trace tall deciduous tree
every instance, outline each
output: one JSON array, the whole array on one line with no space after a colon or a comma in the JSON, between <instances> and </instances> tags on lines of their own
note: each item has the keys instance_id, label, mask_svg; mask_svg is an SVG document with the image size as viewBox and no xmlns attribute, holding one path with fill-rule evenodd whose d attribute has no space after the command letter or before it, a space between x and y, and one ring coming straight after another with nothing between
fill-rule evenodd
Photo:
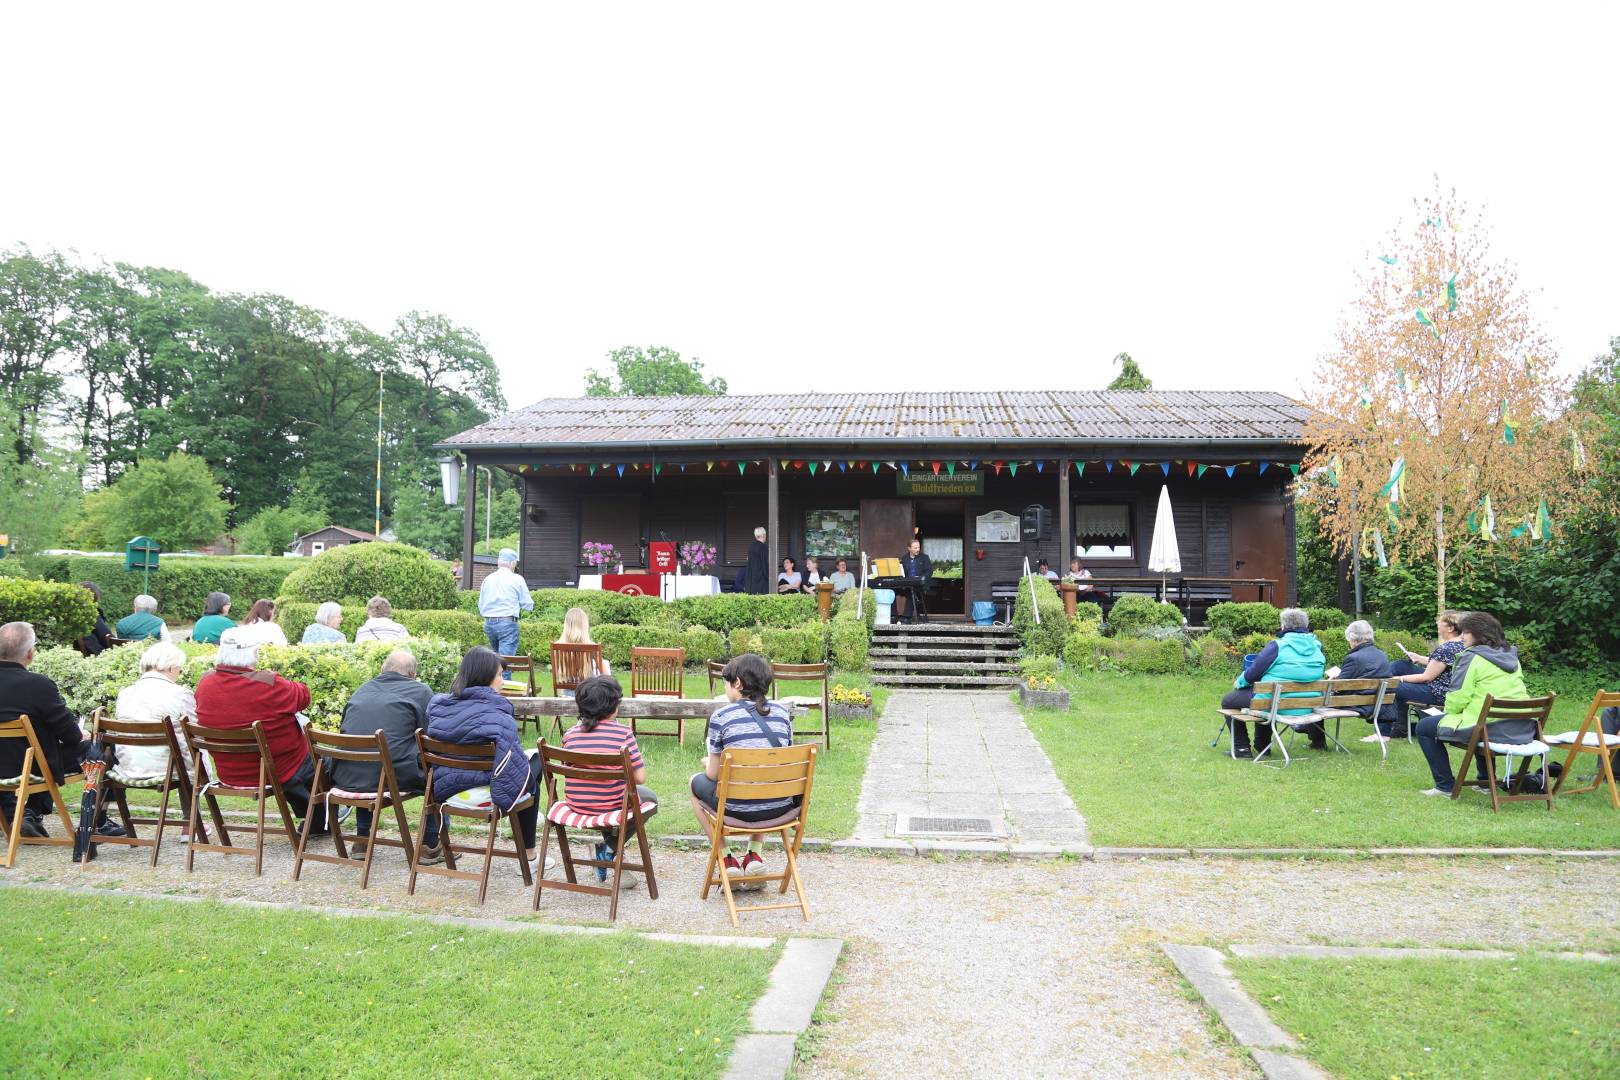
<instances>
[{"instance_id":1,"label":"tall deciduous tree","mask_svg":"<svg viewBox=\"0 0 1620 1080\"><path fill-rule=\"evenodd\" d=\"M611 373L589 369L586 378L586 396L673 396L677 395L720 396L727 392L727 381L720 376L704 377L702 362L695 357L690 361L683 360L678 352L663 346L628 346L611 351L608 357L613 366Z\"/></svg>"},{"instance_id":2,"label":"tall deciduous tree","mask_svg":"<svg viewBox=\"0 0 1620 1080\"><path fill-rule=\"evenodd\" d=\"M178 452L164 459L149 458L131 469L101 497L105 502L105 544L113 547L141 534L152 538L167 550L193 548L211 543L223 534L228 507L221 495L221 487L202 459Z\"/></svg>"},{"instance_id":3,"label":"tall deciduous tree","mask_svg":"<svg viewBox=\"0 0 1620 1080\"><path fill-rule=\"evenodd\" d=\"M1393 229L1362 274L1360 294L1341 321L1337 345L1318 365L1305 437L1312 448L1305 464L1328 482L1305 485L1302 494L1341 553L1373 536L1394 559L1432 558L1436 569L1436 606L1445 608L1447 563L1460 548L1489 543L1508 544L1543 536L1584 497L1575 470L1577 418L1568 413L1567 387L1554 370L1554 352L1510 266L1492 255L1486 228L1453 193L1416 199L1414 221Z\"/></svg>"},{"instance_id":4,"label":"tall deciduous tree","mask_svg":"<svg viewBox=\"0 0 1620 1080\"><path fill-rule=\"evenodd\" d=\"M1114 359L1114 363L1120 367L1119 373L1107 386L1107 390L1152 390L1152 380L1145 375L1135 360L1128 353L1120 352Z\"/></svg>"}]
</instances>

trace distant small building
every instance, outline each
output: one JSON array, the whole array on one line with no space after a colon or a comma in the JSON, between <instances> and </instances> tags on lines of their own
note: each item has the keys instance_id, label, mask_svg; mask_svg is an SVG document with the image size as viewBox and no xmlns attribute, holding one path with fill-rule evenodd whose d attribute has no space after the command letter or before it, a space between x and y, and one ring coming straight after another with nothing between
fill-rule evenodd
<instances>
[{"instance_id":1,"label":"distant small building","mask_svg":"<svg viewBox=\"0 0 1620 1080\"><path fill-rule=\"evenodd\" d=\"M296 538L286 551L288 555L309 556L318 555L327 550L356 543L377 541L378 537L371 533L334 525L331 525Z\"/></svg>"}]
</instances>

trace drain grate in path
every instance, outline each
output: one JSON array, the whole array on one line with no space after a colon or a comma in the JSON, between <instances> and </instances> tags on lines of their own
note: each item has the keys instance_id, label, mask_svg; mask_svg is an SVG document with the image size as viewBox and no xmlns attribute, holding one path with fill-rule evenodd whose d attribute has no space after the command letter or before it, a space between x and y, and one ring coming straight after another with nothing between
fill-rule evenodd
<instances>
[{"instance_id":1,"label":"drain grate in path","mask_svg":"<svg viewBox=\"0 0 1620 1080\"><path fill-rule=\"evenodd\" d=\"M903 835L995 836L1001 833L991 818L979 817L959 817L899 815L896 822L895 834Z\"/></svg>"}]
</instances>

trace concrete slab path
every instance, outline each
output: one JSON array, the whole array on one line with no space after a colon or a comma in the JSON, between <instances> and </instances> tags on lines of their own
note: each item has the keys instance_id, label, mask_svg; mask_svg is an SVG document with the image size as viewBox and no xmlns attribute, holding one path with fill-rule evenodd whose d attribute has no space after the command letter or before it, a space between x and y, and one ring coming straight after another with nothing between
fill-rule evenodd
<instances>
[{"instance_id":1,"label":"concrete slab path","mask_svg":"<svg viewBox=\"0 0 1620 1080\"><path fill-rule=\"evenodd\" d=\"M879 839L896 836L897 819L905 815L988 818L1003 830L1002 837L1011 844L1081 847L1088 843L1085 822L1006 691L978 693L897 690L891 694L879 722L858 806L857 839Z\"/></svg>"}]
</instances>

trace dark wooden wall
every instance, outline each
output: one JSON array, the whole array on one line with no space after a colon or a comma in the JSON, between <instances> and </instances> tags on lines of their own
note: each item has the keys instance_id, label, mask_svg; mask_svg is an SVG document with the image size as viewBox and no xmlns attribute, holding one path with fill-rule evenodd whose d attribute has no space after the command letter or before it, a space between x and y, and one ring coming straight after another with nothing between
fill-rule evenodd
<instances>
[{"instance_id":1,"label":"dark wooden wall","mask_svg":"<svg viewBox=\"0 0 1620 1080\"><path fill-rule=\"evenodd\" d=\"M1087 561L1095 576L1145 576L1160 486L1169 484L1184 574L1198 576L1261 576L1279 579L1278 602L1293 596L1292 504L1285 496L1288 470L1275 468L1258 477L1250 469L1231 478L1215 467L1199 479L1174 466L1168 480L1155 465L1143 465L1134 477L1118 464L1111 474L1095 462L1080 477L1070 476L1070 495L1077 502L1126 503L1131 507L1135 558L1125 563ZM523 542L523 571L532 584L560 584L577 580L579 548L585 537L581 531L581 501L588 497L617 496L637 499L642 537L707 541L720 549L722 577L729 581L742 566L752 527L765 523L766 478L756 466L748 475L709 473L698 463L680 474L678 465L665 465L661 476L600 470L596 476L528 476L526 485ZM1023 466L1016 477L987 471L984 496L964 498L965 589L968 599L988 599L991 583L1017 577L1026 553L1032 565L1043 556L1062 574L1073 546L1057 539L1058 478L1050 466L1042 474ZM895 498L895 472L840 472L835 465L830 474L789 470L781 476L780 550L802 564L806 510L857 510L861 498ZM1053 536L1049 541L1008 544L975 544L972 518L997 509L1016 515L1031 503L1042 503L1053 512ZM627 567L642 564L638 551L622 550ZM867 552L872 558L901 552ZM731 542L726 541L729 506ZM1246 553L1244 568L1233 564ZM1234 541L1234 527L1246 534Z\"/></svg>"}]
</instances>

